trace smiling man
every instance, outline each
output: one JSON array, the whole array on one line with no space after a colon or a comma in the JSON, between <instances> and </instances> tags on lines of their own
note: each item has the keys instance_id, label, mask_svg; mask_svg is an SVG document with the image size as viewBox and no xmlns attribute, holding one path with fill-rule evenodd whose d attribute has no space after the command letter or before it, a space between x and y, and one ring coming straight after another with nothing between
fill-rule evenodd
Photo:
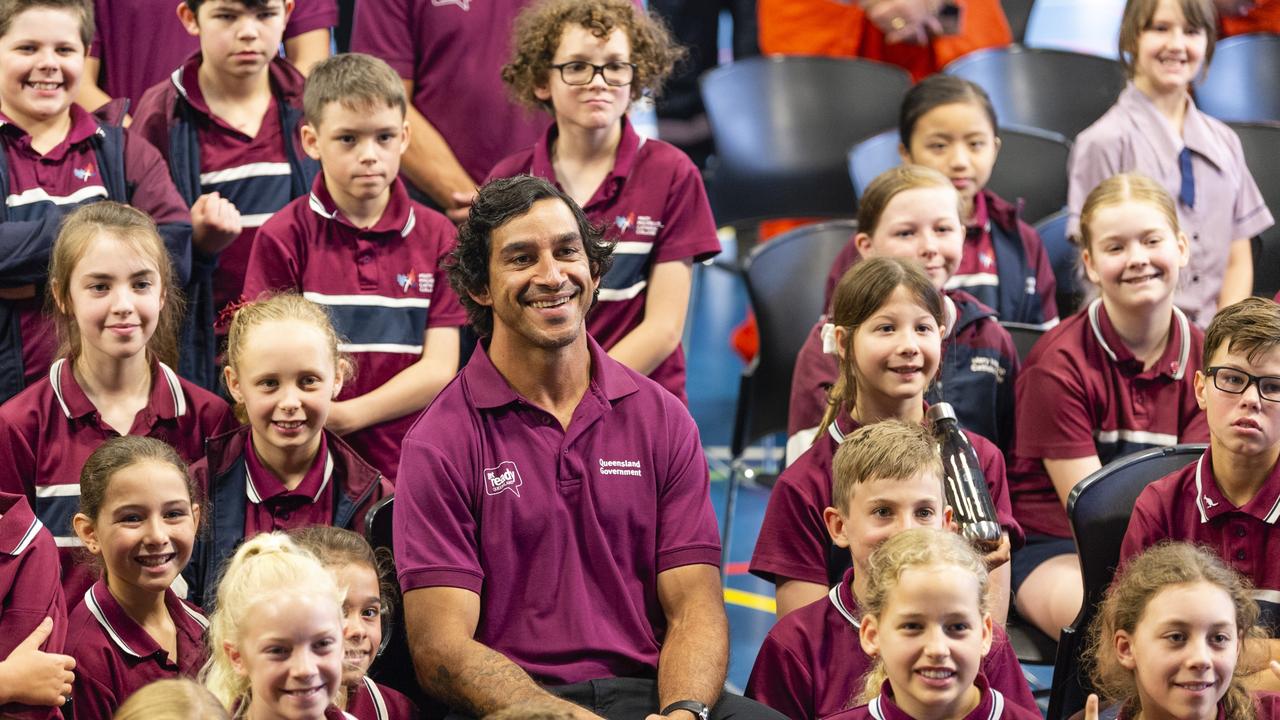
<instances>
[{"instance_id":1,"label":"smiling man","mask_svg":"<svg viewBox=\"0 0 1280 720\"><path fill-rule=\"evenodd\" d=\"M461 715L479 716L516 704L555 705L579 717L636 718L781 717L738 696L721 696L727 661L727 626L717 571L720 549L698 430L681 402L654 382L609 358L585 331L585 320L613 251L573 201L545 180L523 175L490 183L481 190L460 235L449 274L475 328L486 338L459 375L418 420L404 441L394 523L395 547L410 642L420 683Z\"/></svg>"}]
</instances>

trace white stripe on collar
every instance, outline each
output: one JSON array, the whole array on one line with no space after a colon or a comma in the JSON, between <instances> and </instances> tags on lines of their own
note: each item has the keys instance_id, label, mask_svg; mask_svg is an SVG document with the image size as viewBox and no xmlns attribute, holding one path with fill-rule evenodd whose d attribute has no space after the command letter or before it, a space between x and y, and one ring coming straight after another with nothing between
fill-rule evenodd
<instances>
[{"instance_id":1,"label":"white stripe on collar","mask_svg":"<svg viewBox=\"0 0 1280 720\"><path fill-rule=\"evenodd\" d=\"M133 657L141 658L142 656L130 647L110 624L97 600L92 587L85 592L84 603L94 617L107 633L110 639L124 652Z\"/></svg>"},{"instance_id":2,"label":"white stripe on collar","mask_svg":"<svg viewBox=\"0 0 1280 720\"><path fill-rule=\"evenodd\" d=\"M182 82L183 67L180 66L171 73L170 78L171 81L175 87L184 98L188 98L188 93Z\"/></svg>"},{"instance_id":3,"label":"white stripe on collar","mask_svg":"<svg viewBox=\"0 0 1280 720\"><path fill-rule=\"evenodd\" d=\"M942 296L944 307L944 320L946 327L946 333L943 338L944 341L950 338L954 335L958 316L958 310L953 300L948 296L944 294Z\"/></svg>"},{"instance_id":4,"label":"white stripe on collar","mask_svg":"<svg viewBox=\"0 0 1280 720\"><path fill-rule=\"evenodd\" d=\"M309 196L309 207L317 214L326 219L332 220L335 219L335 214L328 212L322 202L313 191Z\"/></svg>"},{"instance_id":5,"label":"white stripe on collar","mask_svg":"<svg viewBox=\"0 0 1280 720\"><path fill-rule=\"evenodd\" d=\"M377 684L367 676L362 677L362 681L367 689L373 702L377 720L389 720L389 714L385 700Z\"/></svg>"},{"instance_id":6,"label":"white stripe on collar","mask_svg":"<svg viewBox=\"0 0 1280 720\"><path fill-rule=\"evenodd\" d=\"M36 517L27 530L20 539L16 545L8 554L15 557L22 554L30 545L37 536L40 530L44 527L42 522Z\"/></svg>"},{"instance_id":7,"label":"white stripe on collar","mask_svg":"<svg viewBox=\"0 0 1280 720\"><path fill-rule=\"evenodd\" d=\"M337 213L332 213L327 210L317 195L314 192L310 193L308 203L311 210L322 217L329 220L335 220ZM414 208L410 206L406 222L400 231L401 237L406 237L412 232L416 225L416 214Z\"/></svg>"},{"instance_id":8,"label":"white stripe on collar","mask_svg":"<svg viewBox=\"0 0 1280 720\"><path fill-rule=\"evenodd\" d=\"M188 617L189 617L203 628L207 630L209 626L209 623L206 617L180 600L179 601L179 605Z\"/></svg>"},{"instance_id":9,"label":"white stripe on collar","mask_svg":"<svg viewBox=\"0 0 1280 720\"><path fill-rule=\"evenodd\" d=\"M162 362L156 362L163 376L167 382L174 404L176 418L185 416L187 409L185 398L177 374L168 366Z\"/></svg>"},{"instance_id":10,"label":"white stripe on collar","mask_svg":"<svg viewBox=\"0 0 1280 720\"><path fill-rule=\"evenodd\" d=\"M1205 455L1203 452L1197 463L1195 475L1195 481L1196 495L1195 504L1199 513L1201 523L1208 523L1208 518L1205 508L1203 491L1202 472Z\"/></svg>"},{"instance_id":11,"label":"white stripe on collar","mask_svg":"<svg viewBox=\"0 0 1280 720\"><path fill-rule=\"evenodd\" d=\"M1189 322L1185 315L1177 306L1173 306L1172 310L1179 329L1180 341L1178 368L1173 377L1176 380L1182 380L1185 375L1190 349L1190 335ZM1095 298L1088 307L1088 315L1092 331L1097 341L1111 360L1116 361L1116 354L1103 337L1100 326L1099 313L1102 306L1102 298Z\"/></svg>"},{"instance_id":12,"label":"white stripe on collar","mask_svg":"<svg viewBox=\"0 0 1280 720\"><path fill-rule=\"evenodd\" d=\"M1003 696L999 691L993 688L987 688L992 696L992 707L988 716L989 720L999 720L1003 715L1005 703Z\"/></svg>"},{"instance_id":13,"label":"white stripe on collar","mask_svg":"<svg viewBox=\"0 0 1280 720\"><path fill-rule=\"evenodd\" d=\"M407 237L412 231L416 224L416 213L411 205L406 222L400 233L401 237Z\"/></svg>"},{"instance_id":14,"label":"white stripe on collar","mask_svg":"<svg viewBox=\"0 0 1280 720\"><path fill-rule=\"evenodd\" d=\"M51 364L49 372L49 377L52 389L59 404L65 415L69 419L73 418L71 412L65 401L62 390L60 377L62 368L66 362L66 358L60 358Z\"/></svg>"},{"instance_id":15,"label":"white stripe on collar","mask_svg":"<svg viewBox=\"0 0 1280 720\"><path fill-rule=\"evenodd\" d=\"M868 710L871 716L876 720L885 720L885 716L881 704L882 695L879 695L868 704Z\"/></svg>"},{"instance_id":16,"label":"white stripe on collar","mask_svg":"<svg viewBox=\"0 0 1280 720\"><path fill-rule=\"evenodd\" d=\"M322 482L311 501L317 503L329 483L334 466L332 454L326 448L325 457L325 463ZM247 481L246 484L246 494L249 500L255 504L261 504L262 498L258 490L246 463L245 473Z\"/></svg>"},{"instance_id":17,"label":"white stripe on collar","mask_svg":"<svg viewBox=\"0 0 1280 720\"><path fill-rule=\"evenodd\" d=\"M839 592L841 585L838 583L830 589L828 596L831 602L838 612L856 629L860 629L860 622L852 610L846 607L842 601Z\"/></svg>"}]
</instances>

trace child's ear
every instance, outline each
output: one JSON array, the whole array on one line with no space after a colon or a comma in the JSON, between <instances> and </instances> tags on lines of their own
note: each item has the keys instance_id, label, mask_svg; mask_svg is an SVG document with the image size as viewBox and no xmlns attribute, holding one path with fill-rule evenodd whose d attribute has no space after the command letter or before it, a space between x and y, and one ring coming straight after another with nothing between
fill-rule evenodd
<instances>
[{"instance_id":1,"label":"child's ear","mask_svg":"<svg viewBox=\"0 0 1280 720\"><path fill-rule=\"evenodd\" d=\"M86 550L95 555L101 554L101 550L96 533L96 528L92 519L82 513L76 513L72 522L74 531L84 546Z\"/></svg>"},{"instance_id":2,"label":"child's ear","mask_svg":"<svg viewBox=\"0 0 1280 720\"><path fill-rule=\"evenodd\" d=\"M201 520L202 510L201 505L197 503L192 503L191 510L193 521L197 529L199 529Z\"/></svg>"},{"instance_id":3,"label":"child's ear","mask_svg":"<svg viewBox=\"0 0 1280 720\"><path fill-rule=\"evenodd\" d=\"M539 83L534 86L533 90L535 98L542 102L549 103L551 100L551 93L549 87L549 76L548 78L548 82Z\"/></svg>"},{"instance_id":4,"label":"child's ear","mask_svg":"<svg viewBox=\"0 0 1280 720\"><path fill-rule=\"evenodd\" d=\"M284 18L287 24L288 19L291 15L295 8L295 4L294 0L284 0Z\"/></svg>"},{"instance_id":5,"label":"child's ear","mask_svg":"<svg viewBox=\"0 0 1280 720\"><path fill-rule=\"evenodd\" d=\"M321 159L318 147L318 136L317 129L308 122L304 122L299 130L300 134L301 144L304 151L311 159L318 161Z\"/></svg>"},{"instance_id":6,"label":"child's ear","mask_svg":"<svg viewBox=\"0 0 1280 720\"><path fill-rule=\"evenodd\" d=\"M243 403L243 397L240 388L237 374L232 366L228 365L224 369L224 380L229 393L237 403Z\"/></svg>"},{"instance_id":7,"label":"child's ear","mask_svg":"<svg viewBox=\"0 0 1280 720\"><path fill-rule=\"evenodd\" d=\"M913 164L909 149L908 147L900 142L897 147L898 155L902 165Z\"/></svg>"},{"instance_id":8,"label":"child's ear","mask_svg":"<svg viewBox=\"0 0 1280 720\"><path fill-rule=\"evenodd\" d=\"M1002 142L1001 138L996 134L993 139L993 159L998 158L999 153L1002 147Z\"/></svg>"},{"instance_id":9,"label":"child's ear","mask_svg":"<svg viewBox=\"0 0 1280 720\"><path fill-rule=\"evenodd\" d=\"M823 511L823 517L830 537L834 545L843 548L848 548L850 544L845 534L846 521L843 515L834 507L826 507Z\"/></svg>"},{"instance_id":10,"label":"child's ear","mask_svg":"<svg viewBox=\"0 0 1280 720\"><path fill-rule=\"evenodd\" d=\"M190 36L199 36L200 30L196 15L187 5L185 1L180 1L176 8L176 14L179 20Z\"/></svg>"},{"instance_id":11,"label":"child's ear","mask_svg":"<svg viewBox=\"0 0 1280 720\"><path fill-rule=\"evenodd\" d=\"M841 361L846 360L849 337L849 329L843 326L836 325L833 330L837 354Z\"/></svg>"},{"instance_id":12,"label":"child's ear","mask_svg":"<svg viewBox=\"0 0 1280 720\"><path fill-rule=\"evenodd\" d=\"M403 155L407 150L410 144L411 138L411 127L406 117L403 121L402 126L402 140L400 150L400 155Z\"/></svg>"},{"instance_id":13,"label":"child's ear","mask_svg":"<svg viewBox=\"0 0 1280 720\"><path fill-rule=\"evenodd\" d=\"M943 525L950 531L958 534L960 530L958 523L955 521L953 508L949 505L944 505L944 509L942 514L943 518Z\"/></svg>"},{"instance_id":14,"label":"child's ear","mask_svg":"<svg viewBox=\"0 0 1280 720\"><path fill-rule=\"evenodd\" d=\"M1132 648L1131 638L1127 632L1123 630L1117 630L1114 639L1114 645L1117 659L1121 666L1129 670L1134 670L1136 666L1136 661L1133 655Z\"/></svg>"},{"instance_id":15,"label":"child's ear","mask_svg":"<svg viewBox=\"0 0 1280 720\"><path fill-rule=\"evenodd\" d=\"M870 256L869 253L872 243L872 236L864 232L858 232L854 238L855 246L861 256L864 259Z\"/></svg>"},{"instance_id":16,"label":"child's ear","mask_svg":"<svg viewBox=\"0 0 1280 720\"><path fill-rule=\"evenodd\" d=\"M1095 285L1100 285L1100 275L1094 269L1092 263L1092 258L1089 248L1084 248L1081 252L1081 264L1085 272L1086 278Z\"/></svg>"},{"instance_id":17,"label":"child's ear","mask_svg":"<svg viewBox=\"0 0 1280 720\"><path fill-rule=\"evenodd\" d=\"M861 618L859 626L859 637L861 646L863 650L868 656L873 658L878 656L879 649L878 622L875 616L867 614Z\"/></svg>"},{"instance_id":18,"label":"child's ear","mask_svg":"<svg viewBox=\"0 0 1280 720\"><path fill-rule=\"evenodd\" d=\"M993 622L989 613L984 613L982 623L982 641L981 654L984 658L987 656L991 648L993 640Z\"/></svg>"},{"instance_id":19,"label":"child's ear","mask_svg":"<svg viewBox=\"0 0 1280 720\"><path fill-rule=\"evenodd\" d=\"M350 361L345 358L339 358L337 365L337 372L331 399L336 400L342 389L346 379L351 373L353 369Z\"/></svg>"},{"instance_id":20,"label":"child's ear","mask_svg":"<svg viewBox=\"0 0 1280 720\"><path fill-rule=\"evenodd\" d=\"M1179 268L1185 268L1189 262L1190 251L1189 246L1189 242L1185 233L1180 230L1177 234L1177 242L1179 253Z\"/></svg>"},{"instance_id":21,"label":"child's ear","mask_svg":"<svg viewBox=\"0 0 1280 720\"><path fill-rule=\"evenodd\" d=\"M248 672L244 665L242 656L236 645L229 641L223 641L223 650L236 674L242 676L247 676Z\"/></svg>"},{"instance_id":22,"label":"child's ear","mask_svg":"<svg viewBox=\"0 0 1280 720\"><path fill-rule=\"evenodd\" d=\"M1207 376L1201 370L1195 371L1193 383L1194 387L1194 391L1198 406L1202 412L1207 410L1207 386L1209 381Z\"/></svg>"}]
</instances>

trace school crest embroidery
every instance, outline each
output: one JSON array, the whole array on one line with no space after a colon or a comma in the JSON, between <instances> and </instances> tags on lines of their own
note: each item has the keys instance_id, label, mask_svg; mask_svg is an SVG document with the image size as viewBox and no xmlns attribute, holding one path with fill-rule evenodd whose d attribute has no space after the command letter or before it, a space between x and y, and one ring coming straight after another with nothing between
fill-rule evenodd
<instances>
[{"instance_id":1,"label":"school crest embroidery","mask_svg":"<svg viewBox=\"0 0 1280 720\"><path fill-rule=\"evenodd\" d=\"M471 0L432 0L432 5L436 7L451 6L455 6L459 7L464 11L469 11L470 4Z\"/></svg>"},{"instance_id":2,"label":"school crest embroidery","mask_svg":"<svg viewBox=\"0 0 1280 720\"><path fill-rule=\"evenodd\" d=\"M419 293L431 293L434 287L434 273L416 273L411 269L407 274L397 274L396 279L398 285L402 291L407 293L416 288Z\"/></svg>"},{"instance_id":3,"label":"school crest embroidery","mask_svg":"<svg viewBox=\"0 0 1280 720\"><path fill-rule=\"evenodd\" d=\"M625 216L620 215L615 217L614 226L618 229L620 233L624 233L634 224L636 219L634 213L630 213Z\"/></svg>"},{"instance_id":4,"label":"school crest embroidery","mask_svg":"<svg viewBox=\"0 0 1280 720\"><path fill-rule=\"evenodd\" d=\"M486 494L492 496L496 496L508 490L517 497L520 497L520 489L523 484L519 471L513 461L504 461L494 468L485 468L483 472Z\"/></svg>"},{"instance_id":5,"label":"school crest embroidery","mask_svg":"<svg viewBox=\"0 0 1280 720\"><path fill-rule=\"evenodd\" d=\"M95 174L95 167L93 163L89 163L84 168L73 168L73 175L82 182L88 182Z\"/></svg>"}]
</instances>

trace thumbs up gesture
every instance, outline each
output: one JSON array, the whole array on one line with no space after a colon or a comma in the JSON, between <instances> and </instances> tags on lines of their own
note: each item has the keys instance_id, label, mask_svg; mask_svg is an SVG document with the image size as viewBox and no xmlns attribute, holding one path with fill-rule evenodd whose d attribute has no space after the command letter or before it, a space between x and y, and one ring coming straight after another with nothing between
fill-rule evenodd
<instances>
[{"instance_id":1,"label":"thumbs up gesture","mask_svg":"<svg viewBox=\"0 0 1280 720\"><path fill-rule=\"evenodd\" d=\"M12 702L38 706L62 706L71 694L75 661L71 656L43 652L39 648L52 632L53 622L51 618L46 617L37 628L14 649L0 664L0 703Z\"/></svg>"}]
</instances>

